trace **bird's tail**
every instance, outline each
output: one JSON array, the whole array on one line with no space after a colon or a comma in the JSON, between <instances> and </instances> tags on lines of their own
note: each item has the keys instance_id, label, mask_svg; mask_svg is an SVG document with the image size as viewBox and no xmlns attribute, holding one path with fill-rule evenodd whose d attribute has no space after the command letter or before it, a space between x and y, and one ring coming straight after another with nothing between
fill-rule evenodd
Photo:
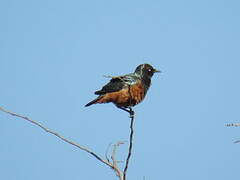
<instances>
[{"instance_id":1,"label":"bird's tail","mask_svg":"<svg viewBox=\"0 0 240 180\"><path fill-rule=\"evenodd\" d=\"M87 107L98 102L102 97L100 95L99 97L91 101L84 106Z\"/></svg>"}]
</instances>

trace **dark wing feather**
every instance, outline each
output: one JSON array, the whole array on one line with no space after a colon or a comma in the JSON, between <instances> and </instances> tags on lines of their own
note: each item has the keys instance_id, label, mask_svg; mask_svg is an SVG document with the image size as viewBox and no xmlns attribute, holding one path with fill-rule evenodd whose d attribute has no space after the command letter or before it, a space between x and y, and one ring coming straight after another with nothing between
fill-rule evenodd
<instances>
[{"instance_id":1,"label":"dark wing feather","mask_svg":"<svg viewBox=\"0 0 240 180\"><path fill-rule=\"evenodd\" d=\"M120 77L115 77L111 79L109 83L104 86L103 86L101 90L95 92L96 95L102 95L107 93L114 92L121 90L125 85L124 78L124 76L118 76Z\"/></svg>"}]
</instances>

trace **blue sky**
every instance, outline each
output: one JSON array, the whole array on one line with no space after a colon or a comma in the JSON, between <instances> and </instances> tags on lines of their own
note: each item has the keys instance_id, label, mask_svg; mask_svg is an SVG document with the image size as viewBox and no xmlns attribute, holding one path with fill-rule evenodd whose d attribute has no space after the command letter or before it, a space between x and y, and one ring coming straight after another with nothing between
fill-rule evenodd
<instances>
[{"instance_id":1,"label":"blue sky","mask_svg":"<svg viewBox=\"0 0 240 180\"><path fill-rule=\"evenodd\" d=\"M214 180L239 179L239 160L240 145L232 142L240 137L240 129L224 127L226 123L239 122L240 89L239 80L240 55L239 51L240 43L240 2L232 0L172 1L98 1L94 0L88 1L45 1L9 0L0 2L0 50L1 106L14 112L28 116L78 143L88 147L103 157L109 143L128 140L130 119L127 114L109 104L92 106L88 108L82 107L95 97L93 92L109 81L102 75L122 75L133 71L137 65L147 62L164 72L153 76L152 85L144 101L134 108L136 115L133 153L128 172L129 179L160 179L173 180L177 179ZM0 179L16 180L45 179L71 180L88 179L118 179L112 171L89 155L64 142L21 119L0 112L0 167L1 171ZM124 160L127 148L127 143L118 149L118 160Z\"/></svg>"}]
</instances>

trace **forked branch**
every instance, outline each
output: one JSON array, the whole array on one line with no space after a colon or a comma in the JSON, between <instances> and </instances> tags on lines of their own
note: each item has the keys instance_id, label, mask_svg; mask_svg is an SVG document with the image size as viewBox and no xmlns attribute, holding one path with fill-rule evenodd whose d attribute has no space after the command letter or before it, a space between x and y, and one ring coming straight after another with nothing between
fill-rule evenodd
<instances>
[{"instance_id":1,"label":"forked branch","mask_svg":"<svg viewBox=\"0 0 240 180\"><path fill-rule=\"evenodd\" d=\"M0 106L0 110L13 116L15 116L26 120L31 123L36 125L48 133L49 133L59 138L65 142L70 144L90 154L96 158L96 159L105 164L111 167L112 169L112 165L108 162L105 160L104 160L99 156L95 153L87 148L72 141L67 139L56 132L53 131L44 126L38 122L35 121L25 116L20 115L9 111L4 109L1 107Z\"/></svg>"},{"instance_id":2,"label":"forked branch","mask_svg":"<svg viewBox=\"0 0 240 180\"><path fill-rule=\"evenodd\" d=\"M94 152L89 149L70 140L62 136L56 132L51 130L40 123L29 118L25 116L17 114L18 113L11 112L1 107L0 106L0 111L1 111L13 116L18 117L27 121L39 127L43 130L57 137L65 142L74 146L88 153L104 164L108 166L115 171L116 174L119 178L119 180L126 180L126 175L128 167L130 157L131 157L132 146L133 134L133 126L134 116L131 116L131 123L130 127L131 129L130 138L130 142L128 152L128 154L124 170L122 173L121 169L118 166L118 162L116 159L116 153L117 147L121 144L123 144L123 142L118 142L118 143L114 145L111 157L112 161L112 162L107 158L107 154L105 155L106 157L106 161Z\"/></svg>"}]
</instances>

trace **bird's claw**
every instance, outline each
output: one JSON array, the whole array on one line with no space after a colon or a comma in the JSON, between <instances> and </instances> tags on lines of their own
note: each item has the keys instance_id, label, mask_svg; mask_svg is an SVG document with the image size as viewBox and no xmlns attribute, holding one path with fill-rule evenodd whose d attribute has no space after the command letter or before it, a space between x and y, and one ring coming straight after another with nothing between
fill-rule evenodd
<instances>
[{"instance_id":1,"label":"bird's claw","mask_svg":"<svg viewBox=\"0 0 240 180\"><path fill-rule=\"evenodd\" d=\"M130 118L134 118L134 114L135 114L133 110L131 109L130 108L129 115L130 113Z\"/></svg>"}]
</instances>

